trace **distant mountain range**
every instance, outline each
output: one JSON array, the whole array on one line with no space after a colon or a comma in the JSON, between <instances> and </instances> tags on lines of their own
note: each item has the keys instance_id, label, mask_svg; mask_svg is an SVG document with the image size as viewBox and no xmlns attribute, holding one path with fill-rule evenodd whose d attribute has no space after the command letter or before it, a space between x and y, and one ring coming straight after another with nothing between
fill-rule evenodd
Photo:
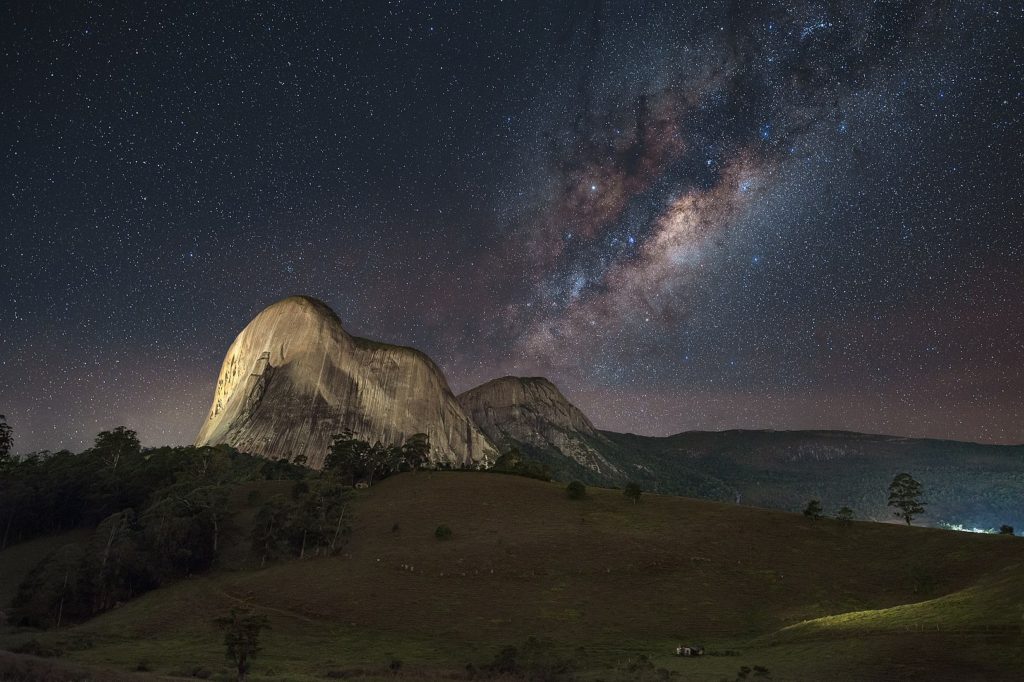
<instances>
[{"instance_id":1,"label":"distant mountain range","mask_svg":"<svg viewBox=\"0 0 1024 682\"><path fill-rule=\"evenodd\" d=\"M922 482L930 505L922 522L990 528L1006 523L1024 528L1024 446L1003 446L830 431L753 431L689 432L663 438L601 431L546 378L498 378L454 397L440 369L423 352L350 336L330 308L318 300L298 296L284 299L262 311L236 338L224 359L210 412L197 438L197 445L225 443L262 457L294 459L302 455L309 466L320 468L333 435L347 429L366 441L397 445L416 432L429 435L434 460L455 465L488 466L511 447L549 466L555 479L578 479L592 485L620 486L632 480L651 491L797 511L813 498L820 499L827 513L846 505L861 518L891 520L885 489L894 475L906 470Z\"/></svg>"}]
</instances>

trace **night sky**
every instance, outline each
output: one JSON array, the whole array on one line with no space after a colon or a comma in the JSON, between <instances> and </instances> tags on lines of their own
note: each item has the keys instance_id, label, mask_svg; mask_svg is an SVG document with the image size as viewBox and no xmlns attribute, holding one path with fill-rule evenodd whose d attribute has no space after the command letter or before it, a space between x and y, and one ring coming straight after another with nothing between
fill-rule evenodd
<instances>
[{"instance_id":1,"label":"night sky","mask_svg":"<svg viewBox=\"0 0 1024 682\"><path fill-rule=\"evenodd\" d=\"M1024 9L1020 2L632 2L363 2L169 3L13 1L0 8L2 196L0 207L0 409L14 429L16 451L83 447L98 430L126 423L149 445L190 443L206 413L224 353L238 331L263 307L289 294L311 294L335 308L350 333L419 348L438 361L456 392L504 374L547 375L601 428L660 435L696 428L831 428L995 442L1024 442L1024 96Z\"/></svg>"}]
</instances>

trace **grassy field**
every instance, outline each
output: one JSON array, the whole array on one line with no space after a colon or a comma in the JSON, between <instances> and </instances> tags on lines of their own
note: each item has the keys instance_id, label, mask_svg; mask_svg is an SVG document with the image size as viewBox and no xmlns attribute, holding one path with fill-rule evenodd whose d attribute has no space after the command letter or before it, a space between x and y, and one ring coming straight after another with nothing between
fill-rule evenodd
<instances>
[{"instance_id":1,"label":"grassy field","mask_svg":"<svg viewBox=\"0 0 1024 682\"><path fill-rule=\"evenodd\" d=\"M252 679L320 679L349 673L351 679L392 679L391 661L402 661L400 679L464 679L466 664L486 665L501 647L540 637L550 657L574 659L579 680L658 679L659 673L638 663L642 655L680 680L734 679L740 666L766 666L775 680L1017 679L1024 662L1024 540L876 523L813 522L794 514L675 497L647 495L636 505L614 490L589 490L586 500L570 501L561 486L518 477L479 473L420 472L397 476L358 494L351 542L339 556L288 562L255 571L245 550L254 489L263 497L282 487L280 483L253 484L237 493L235 547L225 553L225 569L153 592L77 627L47 633L10 631L0 636L0 645L9 648L32 639L59 647L70 662L124 672L143 667L163 676L190 676L197 671L228 679L220 637L211 620L240 603L264 612L272 622ZM24 567L27 544L0 553L4 586ZM700 643L718 655L683 660L670 654L678 643ZM454 531L450 540L436 540L433 530L443 523Z\"/></svg>"}]
</instances>

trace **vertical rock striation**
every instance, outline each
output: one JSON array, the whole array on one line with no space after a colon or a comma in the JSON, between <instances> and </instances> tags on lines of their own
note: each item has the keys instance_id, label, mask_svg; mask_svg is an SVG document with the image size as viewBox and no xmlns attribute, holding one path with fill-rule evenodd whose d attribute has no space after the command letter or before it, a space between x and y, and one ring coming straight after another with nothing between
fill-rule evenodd
<instances>
[{"instance_id":1,"label":"vertical rock striation","mask_svg":"<svg viewBox=\"0 0 1024 682\"><path fill-rule=\"evenodd\" d=\"M305 457L309 467L321 468L334 434L347 429L366 441L398 445L413 433L426 433L431 440L433 460L457 464L488 464L497 457L498 452L457 403L440 369L424 354L413 349L376 342L348 335L335 313L321 301L298 295L275 303L258 314L237 337L227 352L218 380L211 409L196 439L196 445L229 444L237 449L270 458Z\"/></svg>"}]
</instances>

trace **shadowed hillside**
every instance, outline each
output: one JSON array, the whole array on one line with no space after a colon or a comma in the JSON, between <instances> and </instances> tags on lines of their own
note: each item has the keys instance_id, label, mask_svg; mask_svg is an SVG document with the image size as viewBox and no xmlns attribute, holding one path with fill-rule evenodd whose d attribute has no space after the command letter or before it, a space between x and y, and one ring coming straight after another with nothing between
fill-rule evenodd
<instances>
[{"instance_id":1,"label":"shadowed hillside","mask_svg":"<svg viewBox=\"0 0 1024 682\"><path fill-rule=\"evenodd\" d=\"M949 524L990 529L1005 524L1024 526L1024 446L1004 446L831 431L738 431L690 432L662 438L603 432L616 446L619 459L651 488L677 494L739 501L743 504L798 511L812 498L820 499L829 513L846 504L861 518L892 520L892 515L886 504L886 488L894 475L907 470L922 482L929 505L921 522L930 525Z\"/></svg>"},{"instance_id":2,"label":"shadowed hillside","mask_svg":"<svg viewBox=\"0 0 1024 682\"><path fill-rule=\"evenodd\" d=\"M741 665L763 665L779 679L928 679L948 668L976 671L975 679L1012 679L1007 672L1023 662L1019 645L1024 544L1020 539L867 523L814 522L797 515L689 499L646 495L634 505L617 490L589 490L584 500L569 500L561 486L508 475L423 471L398 475L358 495L351 541L340 556L282 563L260 570L225 570L191 578L143 596L77 627L45 633L16 632L3 637L6 647L31 639L60 642L70 660L128 671L142 659L158 673L178 673L196 665L215 672L224 668L220 638L210 621L236 604L248 605L270 616L272 626L254 676L322 679L329 671L386 671L390 661L401 660L407 676L464 674L466 664L485 665L503 645L520 645L532 636L543 638L553 655L575 659L578 678L639 679L647 655L656 667L681 671L685 679L730 680ZM244 560L252 506L286 484L254 481L235 494L235 568L257 565L253 557ZM669 655L678 642L697 642L722 655L690 660ZM442 523L452 529L451 539L438 541L433 532Z\"/></svg>"},{"instance_id":3,"label":"shadowed hillside","mask_svg":"<svg viewBox=\"0 0 1024 682\"><path fill-rule=\"evenodd\" d=\"M540 377L502 377L459 395L458 400L478 426L503 452L513 448L548 467L554 477L565 482L575 478L588 484L621 486L634 481L653 491L797 512L812 498L820 500L829 514L848 505L860 519L893 520L887 505L887 485L898 472L910 472L923 483L929 506L920 523L994 529L1003 524L1024 527L1024 446L1005 446L832 431L779 431L733 430L717 432L687 432L662 438L600 431L549 381Z\"/></svg>"}]
</instances>

